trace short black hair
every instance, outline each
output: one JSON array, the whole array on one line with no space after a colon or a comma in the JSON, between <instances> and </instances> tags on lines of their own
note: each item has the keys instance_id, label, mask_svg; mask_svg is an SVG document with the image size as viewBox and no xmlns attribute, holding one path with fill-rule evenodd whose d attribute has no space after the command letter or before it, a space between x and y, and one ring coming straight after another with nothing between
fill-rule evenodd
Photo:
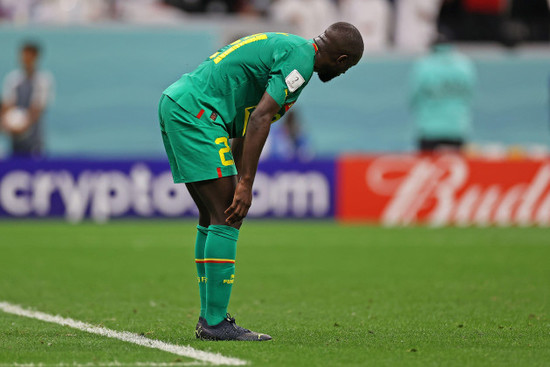
<instances>
[{"instance_id":1,"label":"short black hair","mask_svg":"<svg viewBox=\"0 0 550 367\"><path fill-rule=\"evenodd\" d=\"M338 22L331 25L326 31L333 32L338 35L338 43L342 49L341 51L348 54L353 55L362 56L364 49L364 43L361 34L357 28L351 24L346 22Z\"/></svg>"},{"instance_id":2,"label":"short black hair","mask_svg":"<svg viewBox=\"0 0 550 367\"><path fill-rule=\"evenodd\" d=\"M30 51L37 55L37 56L40 55L41 51L41 46L38 42L29 40L24 42L23 42L20 48L21 51Z\"/></svg>"}]
</instances>

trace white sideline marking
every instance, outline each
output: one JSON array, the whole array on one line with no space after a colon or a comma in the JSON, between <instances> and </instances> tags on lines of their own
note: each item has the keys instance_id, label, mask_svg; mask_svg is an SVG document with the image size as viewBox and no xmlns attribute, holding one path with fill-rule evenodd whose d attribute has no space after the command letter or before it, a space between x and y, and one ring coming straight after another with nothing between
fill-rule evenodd
<instances>
[{"instance_id":1,"label":"white sideline marking","mask_svg":"<svg viewBox=\"0 0 550 367\"><path fill-rule=\"evenodd\" d=\"M65 363L18 363L8 364L0 363L0 366L13 367L172 367L195 366L202 366L206 363L197 361L191 362L143 362L124 363L116 361L111 362L99 362L77 363L79 362Z\"/></svg>"},{"instance_id":2,"label":"white sideline marking","mask_svg":"<svg viewBox=\"0 0 550 367\"><path fill-rule=\"evenodd\" d=\"M16 305L5 302L0 302L0 310L12 314L70 327L91 333L117 339L153 349L157 349L174 354L217 365L246 365L247 361L242 360L235 358L222 356L221 354L207 352L195 349L189 346L183 346L171 344L158 340L150 339L137 334L125 331L118 331L96 326L83 322L69 318L65 318L58 315L52 315L37 311L28 310Z\"/></svg>"},{"instance_id":3,"label":"white sideline marking","mask_svg":"<svg viewBox=\"0 0 550 367\"><path fill-rule=\"evenodd\" d=\"M8 364L0 363L1 367L75 367L172 367L195 366L204 366L206 363L197 361L191 362L142 362L123 363L116 361L111 362L97 362L79 363L75 362L69 363L37 363L18 363Z\"/></svg>"}]
</instances>

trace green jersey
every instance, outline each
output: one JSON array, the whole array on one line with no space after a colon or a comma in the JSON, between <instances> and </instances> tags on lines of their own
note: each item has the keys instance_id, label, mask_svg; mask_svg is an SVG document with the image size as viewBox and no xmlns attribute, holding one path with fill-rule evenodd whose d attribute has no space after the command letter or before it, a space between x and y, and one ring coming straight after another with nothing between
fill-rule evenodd
<instances>
[{"instance_id":1,"label":"green jersey","mask_svg":"<svg viewBox=\"0 0 550 367\"><path fill-rule=\"evenodd\" d=\"M224 47L209 57L194 71L184 75L163 92L184 109L202 120L209 119L212 123L223 126L230 138L245 136L248 119L266 91L281 107L273 122L279 119L295 102L313 74L314 61L317 48L313 42L288 33L261 33L242 38Z\"/></svg>"},{"instance_id":2,"label":"green jersey","mask_svg":"<svg viewBox=\"0 0 550 367\"><path fill-rule=\"evenodd\" d=\"M438 46L433 53L418 61L413 71L411 82L411 106L414 113L419 136L428 139L464 139L471 130L471 115L472 103L476 81L476 75L474 65L467 57L456 52L449 46Z\"/></svg>"}]
</instances>

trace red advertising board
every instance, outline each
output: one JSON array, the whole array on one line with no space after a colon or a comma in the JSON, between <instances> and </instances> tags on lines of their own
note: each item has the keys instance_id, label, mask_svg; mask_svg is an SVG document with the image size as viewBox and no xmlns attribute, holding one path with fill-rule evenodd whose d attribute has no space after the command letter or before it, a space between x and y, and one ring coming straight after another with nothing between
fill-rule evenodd
<instances>
[{"instance_id":1,"label":"red advertising board","mask_svg":"<svg viewBox=\"0 0 550 367\"><path fill-rule=\"evenodd\" d=\"M337 165L337 180L336 215L340 220L377 222L387 225L405 225L417 223L425 223L433 225L537 225L550 226L550 159L532 160L505 160L467 159L462 156L452 154L436 156L398 155L366 156L344 156Z\"/></svg>"},{"instance_id":2,"label":"red advertising board","mask_svg":"<svg viewBox=\"0 0 550 367\"><path fill-rule=\"evenodd\" d=\"M507 0L464 0L463 5L464 9L468 12L482 13L489 14L495 14L502 13L506 8L507 4Z\"/></svg>"}]
</instances>

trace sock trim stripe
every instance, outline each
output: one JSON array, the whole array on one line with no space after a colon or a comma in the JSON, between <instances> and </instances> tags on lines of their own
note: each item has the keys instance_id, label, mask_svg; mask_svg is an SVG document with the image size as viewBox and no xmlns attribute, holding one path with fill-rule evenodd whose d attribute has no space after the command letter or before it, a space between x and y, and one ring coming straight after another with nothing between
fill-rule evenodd
<instances>
[{"instance_id":1,"label":"sock trim stripe","mask_svg":"<svg viewBox=\"0 0 550 367\"><path fill-rule=\"evenodd\" d=\"M198 263L235 263L235 260L229 259L221 259L210 258L206 259L195 259L195 262Z\"/></svg>"}]
</instances>

